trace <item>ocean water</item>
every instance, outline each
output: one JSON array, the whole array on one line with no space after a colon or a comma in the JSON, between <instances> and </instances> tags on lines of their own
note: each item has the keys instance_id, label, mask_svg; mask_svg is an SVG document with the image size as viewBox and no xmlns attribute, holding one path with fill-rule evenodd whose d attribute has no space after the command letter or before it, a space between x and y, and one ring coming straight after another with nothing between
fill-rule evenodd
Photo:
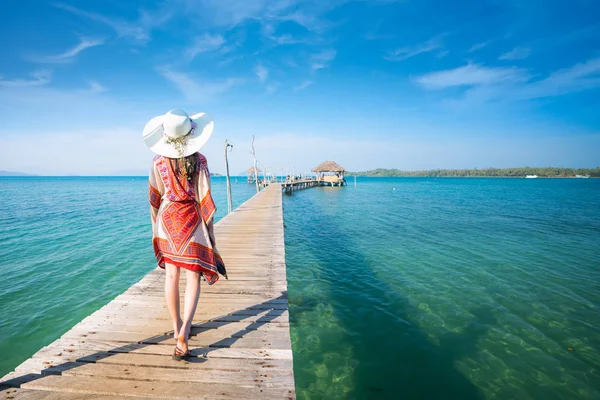
<instances>
[{"instance_id":1,"label":"ocean water","mask_svg":"<svg viewBox=\"0 0 600 400\"><path fill-rule=\"evenodd\" d=\"M54 341L78 322L107 303L157 266L151 244L151 229L146 177L1 177L0 182L0 269L2 276L0 283L0 376L5 375L44 346ZM225 177L212 177L212 192L217 206L216 221L226 215L227 203ZM234 208L255 194L255 186L246 184L246 177L239 177L236 185L234 176L232 180L232 195Z\"/></svg>"},{"instance_id":2,"label":"ocean water","mask_svg":"<svg viewBox=\"0 0 600 400\"><path fill-rule=\"evenodd\" d=\"M296 386L299 399L600 399L600 180L550 179L470 179L375 178L358 180L357 187L319 188L298 192L284 198L285 237Z\"/></svg>"},{"instance_id":3,"label":"ocean water","mask_svg":"<svg viewBox=\"0 0 600 400\"><path fill-rule=\"evenodd\" d=\"M313 188L284 196L284 218L295 377L299 399L600 399L600 180L546 179L487 179L359 178L357 187ZM0 376L132 285L155 266L150 243L150 227L145 178L0 178L0 353ZM217 219L226 213L225 179L213 178L213 192L218 208ZM254 187L241 178L232 188L235 207L254 194Z\"/></svg>"}]
</instances>

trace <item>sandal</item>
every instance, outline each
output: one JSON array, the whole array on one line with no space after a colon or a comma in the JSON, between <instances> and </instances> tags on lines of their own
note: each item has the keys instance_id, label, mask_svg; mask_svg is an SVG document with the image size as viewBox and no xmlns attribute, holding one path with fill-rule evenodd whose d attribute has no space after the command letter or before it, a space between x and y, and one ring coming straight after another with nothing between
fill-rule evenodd
<instances>
[{"instance_id":1,"label":"sandal","mask_svg":"<svg viewBox=\"0 0 600 400\"><path fill-rule=\"evenodd\" d=\"M172 357L173 360L176 360L180 361L186 359L190 354L189 346L185 352L178 347L179 344L185 344L185 341L184 336L179 336L177 340L177 344L175 347Z\"/></svg>"},{"instance_id":2,"label":"sandal","mask_svg":"<svg viewBox=\"0 0 600 400\"><path fill-rule=\"evenodd\" d=\"M174 360L175 360L179 361L184 360L190 355L190 351L189 349L185 352L179 349L180 348L176 346L173 353L172 358Z\"/></svg>"}]
</instances>

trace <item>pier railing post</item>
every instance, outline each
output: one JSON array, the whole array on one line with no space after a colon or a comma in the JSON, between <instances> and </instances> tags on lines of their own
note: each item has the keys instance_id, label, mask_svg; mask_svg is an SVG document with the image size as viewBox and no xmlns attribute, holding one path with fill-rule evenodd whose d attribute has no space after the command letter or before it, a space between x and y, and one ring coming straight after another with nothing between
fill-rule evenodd
<instances>
[{"instance_id":1,"label":"pier railing post","mask_svg":"<svg viewBox=\"0 0 600 400\"><path fill-rule=\"evenodd\" d=\"M232 204L231 186L230 181L230 175L229 170L227 153L232 150L233 146L233 145L229 144L227 139L226 141L225 139L225 152L226 174L227 193L228 201L228 213L231 213L233 211Z\"/></svg>"},{"instance_id":2,"label":"pier railing post","mask_svg":"<svg viewBox=\"0 0 600 400\"><path fill-rule=\"evenodd\" d=\"M260 191L258 179L257 164L257 160L256 160L254 144L255 139L255 135L253 135L252 140L252 144L251 149L252 147L252 152L254 163L254 177L256 188L257 194Z\"/></svg>"}]
</instances>

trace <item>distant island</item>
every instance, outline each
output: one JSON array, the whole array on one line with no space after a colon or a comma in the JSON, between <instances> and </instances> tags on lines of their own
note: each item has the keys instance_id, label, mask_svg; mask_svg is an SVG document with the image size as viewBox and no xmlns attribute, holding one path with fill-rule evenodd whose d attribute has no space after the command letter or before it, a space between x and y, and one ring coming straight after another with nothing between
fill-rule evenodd
<instances>
[{"instance_id":1,"label":"distant island","mask_svg":"<svg viewBox=\"0 0 600 400\"><path fill-rule=\"evenodd\" d=\"M566 178L579 176L600 177L600 167L592 169L552 168L554 167L543 168L526 167L522 168L510 168L462 169L444 169L413 171L403 171L396 169L377 169L361 172L346 172L347 176L389 177L525 177L528 175L536 175L539 177L553 178L562 177Z\"/></svg>"}]
</instances>

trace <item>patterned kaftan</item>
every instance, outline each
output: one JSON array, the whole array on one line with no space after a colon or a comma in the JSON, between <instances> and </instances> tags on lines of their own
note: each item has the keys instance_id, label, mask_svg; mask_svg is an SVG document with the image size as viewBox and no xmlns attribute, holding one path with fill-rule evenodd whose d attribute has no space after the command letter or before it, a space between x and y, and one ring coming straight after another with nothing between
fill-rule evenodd
<instances>
[{"instance_id":1,"label":"patterned kaftan","mask_svg":"<svg viewBox=\"0 0 600 400\"><path fill-rule=\"evenodd\" d=\"M168 263L194 271L200 271L211 286L219 279L218 272L225 274L224 263L215 246L214 227L213 218L216 208L210 192L210 177L206 158L198 152L198 162L197 175L193 181L198 183L192 188L185 177L178 179L167 157L161 156L155 156L149 178L149 196L153 226L153 245L158 264L162 268Z\"/></svg>"}]
</instances>

